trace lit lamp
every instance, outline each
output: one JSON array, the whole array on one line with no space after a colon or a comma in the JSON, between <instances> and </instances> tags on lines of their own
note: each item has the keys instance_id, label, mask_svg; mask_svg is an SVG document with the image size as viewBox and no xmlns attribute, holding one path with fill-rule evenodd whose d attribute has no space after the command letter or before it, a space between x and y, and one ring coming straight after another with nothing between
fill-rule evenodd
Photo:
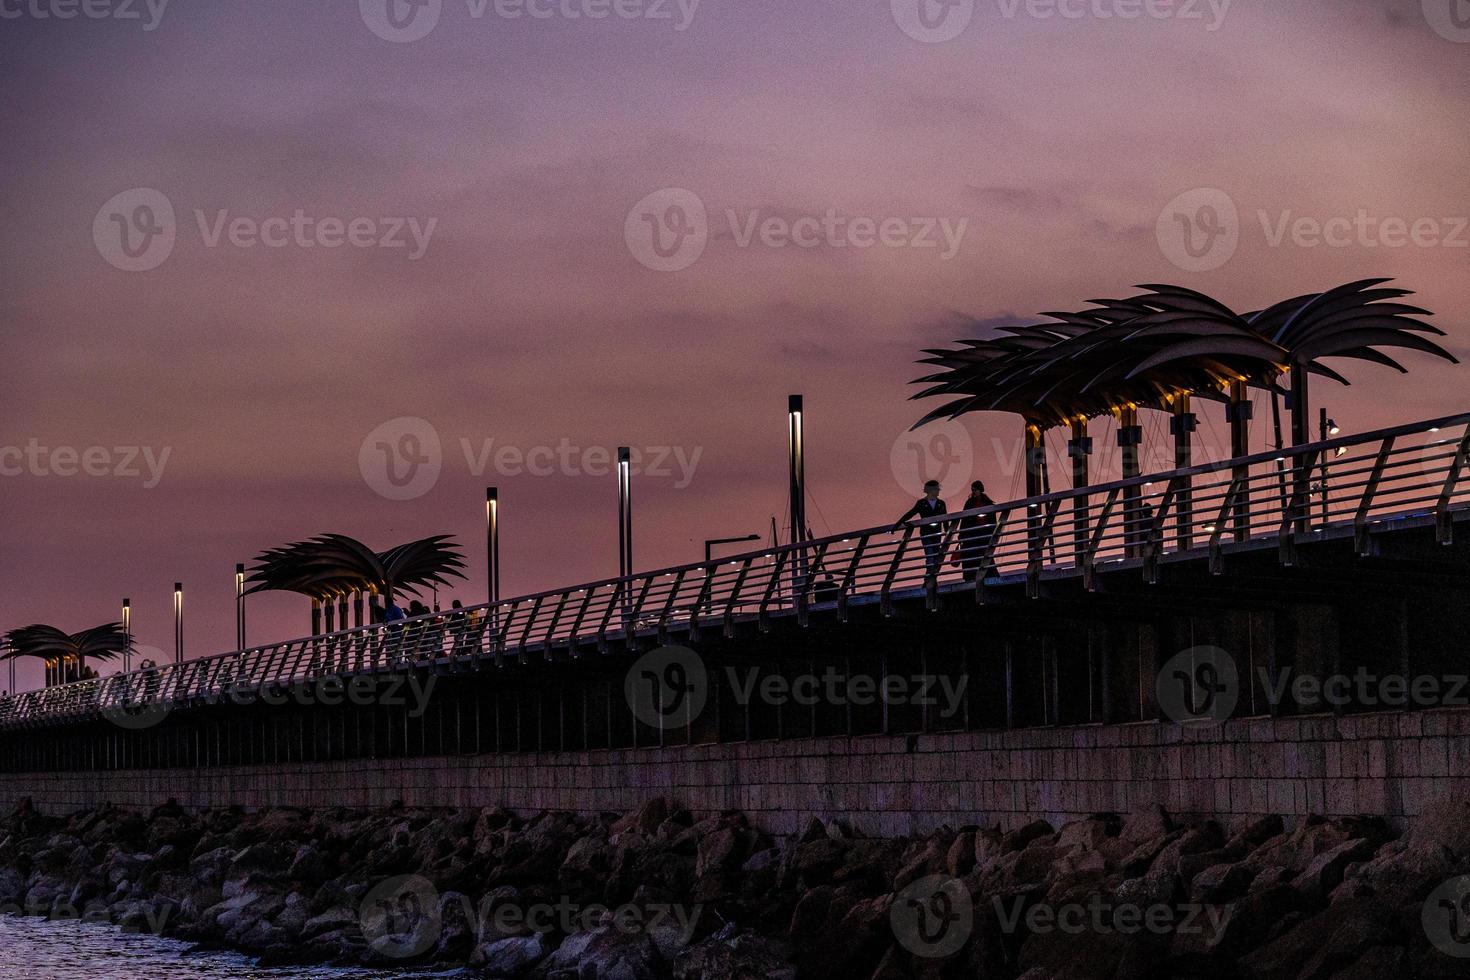
<instances>
[{"instance_id":1,"label":"lit lamp","mask_svg":"<svg viewBox=\"0 0 1470 980\"><path fill-rule=\"evenodd\" d=\"M788 459L789 481L789 508L791 523L791 540L794 545L806 541L807 522L805 516L803 395L793 394L788 397ZM805 552L799 552L792 567L792 587L794 596L802 596L805 586L806 570Z\"/></svg>"},{"instance_id":2,"label":"lit lamp","mask_svg":"<svg viewBox=\"0 0 1470 980\"><path fill-rule=\"evenodd\" d=\"M183 591L181 582L176 582L174 588L174 620L175 642L175 663L183 663Z\"/></svg>"},{"instance_id":3,"label":"lit lamp","mask_svg":"<svg viewBox=\"0 0 1470 980\"><path fill-rule=\"evenodd\" d=\"M125 597L122 601L122 624L125 641L123 656L123 664L124 672L129 671L132 645L131 640L131 616L130 599Z\"/></svg>"},{"instance_id":4,"label":"lit lamp","mask_svg":"<svg viewBox=\"0 0 1470 980\"><path fill-rule=\"evenodd\" d=\"M631 471L630 447L619 447L617 459L617 473L619 500L619 577L628 577L632 575L632 524L630 475Z\"/></svg>"},{"instance_id":5,"label":"lit lamp","mask_svg":"<svg viewBox=\"0 0 1470 980\"><path fill-rule=\"evenodd\" d=\"M237 650L244 650L246 646L246 625L244 604L245 586L245 565L238 562L235 569L237 646Z\"/></svg>"}]
</instances>

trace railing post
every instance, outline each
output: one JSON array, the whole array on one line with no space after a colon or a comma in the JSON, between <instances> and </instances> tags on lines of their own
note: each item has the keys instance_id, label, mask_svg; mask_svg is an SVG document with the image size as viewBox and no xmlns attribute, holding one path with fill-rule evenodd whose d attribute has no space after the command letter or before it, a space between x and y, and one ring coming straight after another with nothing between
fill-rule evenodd
<instances>
[{"instance_id":1,"label":"railing post","mask_svg":"<svg viewBox=\"0 0 1470 980\"><path fill-rule=\"evenodd\" d=\"M1395 437L1389 435L1383 441L1374 463L1372 471L1364 488L1354 519L1354 531L1355 551L1361 556L1367 556L1371 551L1368 524L1368 519L1373 502L1395 442Z\"/></svg>"},{"instance_id":2,"label":"railing post","mask_svg":"<svg viewBox=\"0 0 1470 980\"><path fill-rule=\"evenodd\" d=\"M1444 482L1435 510L1437 540L1442 545L1449 545L1453 543L1453 527L1449 508L1462 471L1466 464L1467 456L1470 452L1470 424L1466 424L1466 430L1459 443L1454 460Z\"/></svg>"}]
</instances>

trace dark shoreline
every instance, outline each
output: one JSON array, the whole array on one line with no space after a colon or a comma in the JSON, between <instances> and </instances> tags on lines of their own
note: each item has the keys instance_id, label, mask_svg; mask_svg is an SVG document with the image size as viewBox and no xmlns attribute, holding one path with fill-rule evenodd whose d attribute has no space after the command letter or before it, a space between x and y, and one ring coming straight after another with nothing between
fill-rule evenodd
<instances>
[{"instance_id":1,"label":"dark shoreline","mask_svg":"<svg viewBox=\"0 0 1470 980\"><path fill-rule=\"evenodd\" d=\"M333 965L415 970L464 968L472 975L572 980L621 977L630 980L953 977L1017 978L1296 977L1347 980L1382 976L1470 976L1455 919L1440 933L1438 894L1470 870L1470 805L1446 800L1431 806L1402 839L1378 818L1308 819L1289 829L1275 816L1228 830L1211 821L1180 827L1159 808L1126 816L1100 815L1055 829L1041 820L1011 831L969 827L889 840L854 835L841 821L812 821L801 834L775 839L733 812L700 820L658 798L625 815L513 814L503 810L227 810L190 813L170 802L145 814L104 806L62 818L40 815L25 801L0 820L0 912L92 920L258 958L262 966Z\"/></svg>"}]
</instances>

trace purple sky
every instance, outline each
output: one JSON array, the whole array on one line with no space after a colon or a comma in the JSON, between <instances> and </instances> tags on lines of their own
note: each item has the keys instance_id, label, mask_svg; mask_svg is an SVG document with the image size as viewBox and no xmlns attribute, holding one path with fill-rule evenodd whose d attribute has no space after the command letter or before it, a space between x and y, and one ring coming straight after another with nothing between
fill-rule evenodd
<instances>
[{"instance_id":1,"label":"purple sky","mask_svg":"<svg viewBox=\"0 0 1470 980\"><path fill-rule=\"evenodd\" d=\"M696 560L704 537L766 531L784 509L785 395L806 393L812 525L818 534L890 520L911 500L901 481L916 351L963 335L962 317L997 324L1161 281L1203 289L1242 310L1370 274L1399 277L1464 353L1469 302L1470 35L1432 1L1205 4L1124 19L1130 0L1053 5L980 0L959 36L932 44L906 34L888 0L713 0L660 4L672 19L565 16L510 18L445 0L427 37L390 43L373 3L168 3L158 20L50 16L52 0L0 0L0 127L3 163L0 314L0 630L42 620L73 630L114 618L127 594L141 643L171 649L171 583L186 582L190 656L232 646L232 566L265 548L324 530L352 534L379 548L437 531L459 534L472 564L461 598L483 597L483 486L501 485L506 596L607 576L616 571L615 482L553 463L551 476L521 472L498 448L607 452L623 444L682 453L636 483L639 566ZM1315 389L1348 432L1466 410L1463 373L1411 353L1412 380L1370 365L1350 366L1354 389ZM676 187L702 203L709 243L687 269L659 272L640 261L638 201ZM412 500L391 500L374 490L375 428L403 416L426 420L441 443L439 478ZM959 459L944 473L952 498L973 472L1000 498L1016 490L1014 419L980 415L946 436ZM1167 236L1171 201L1202 187L1236 207L1237 248L1192 263ZM140 189L158 192L174 211L172 250L146 272L125 270L111 216L136 220ZM251 605L252 642L304 633L305 600L271 595ZM300 212L330 241L356 220L361 242L397 237L407 246L301 244L277 222ZM156 487L140 450L133 476L75 474L90 447L92 471L116 470L134 446L164 461ZM849 219L890 220L888 242L861 248L846 237ZM759 229L804 228L813 247L775 247ZM1219 408L1200 408L1206 453L1226 432ZM1297 219L1337 223L1332 244ZM1112 446L1107 422L1096 422L1100 452ZM599 9L599 0L565 0L567 10ZM244 245L257 230L281 245ZM840 232L816 231L829 211Z\"/></svg>"}]
</instances>

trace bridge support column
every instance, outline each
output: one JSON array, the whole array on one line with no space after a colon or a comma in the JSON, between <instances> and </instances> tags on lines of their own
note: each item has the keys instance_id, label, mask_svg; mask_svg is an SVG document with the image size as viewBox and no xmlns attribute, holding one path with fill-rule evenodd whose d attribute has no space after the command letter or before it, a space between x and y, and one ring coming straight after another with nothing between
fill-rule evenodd
<instances>
[{"instance_id":1,"label":"bridge support column","mask_svg":"<svg viewBox=\"0 0 1470 980\"><path fill-rule=\"evenodd\" d=\"M1079 418L1071 421L1071 438L1068 443L1068 453L1071 460L1072 488L1079 490L1090 485L1089 458L1092 451L1092 441L1087 435L1087 419ZM1077 565L1081 568L1090 544L1088 499L1086 495L1077 495L1073 501L1074 539Z\"/></svg>"},{"instance_id":2,"label":"bridge support column","mask_svg":"<svg viewBox=\"0 0 1470 980\"><path fill-rule=\"evenodd\" d=\"M1190 411L1191 405L1189 392L1177 394L1171 403L1172 415L1170 426L1175 442L1174 464L1176 469L1183 469L1192 466L1192 434L1197 427L1197 417ZM1178 544L1181 550L1189 550L1192 546L1192 530L1193 518L1191 481L1186 477L1179 487L1176 500L1177 530Z\"/></svg>"},{"instance_id":3,"label":"bridge support column","mask_svg":"<svg viewBox=\"0 0 1470 980\"><path fill-rule=\"evenodd\" d=\"M1291 434L1293 446L1301 447L1311 441L1308 413L1309 409L1309 387L1308 372L1304 363L1294 363L1291 368L1290 408L1291 412ZM1310 529L1310 498L1309 485L1312 474L1305 464L1305 457L1298 456L1292 463L1292 487L1288 501L1295 506L1293 525L1296 533L1304 533Z\"/></svg>"},{"instance_id":4,"label":"bridge support column","mask_svg":"<svg viewBox=\"0 0 1470 980\"><path fill-rule=\"evenodd\" d=\"M1227 415L1231 430L1231 457L1237 459L1249 456L1249 423L1252 417L1253 407L1249 397L1247 381L1231 382ZM1245 479L1248 475L1245 467L1235 467L1233 476L1241 478L1241 491L1233 507L1234 538L1238 541L1244 541L1249 535L1249 493Z\"/></svg>"},{"instance_id":5,"label":"bridge support column","mask_svg":"<svg viewBox=\"0 0 1470 980\"><path fill-rule=\"evenodd\" d=\"M1143 429L1138 424L1136 407L1128 406L1118 411L1119 426L1117 438L1121 453L1122 478L1128 480L1141 476L1139 455ZM1123 489L1124 509L1125 553L1131 557L1136 557L1142 542L1143 513L1140 486L1132 485Z\"/></svg>"},{"instance_id":6,"label":"bridge support column","mask_svg":"<svg viewBox=\"0 0 1470 980\"><path fill-rule=\"evenodd\" d=\"M1038 426L1028 423L1025 429L1025 442L1026 498L1033 498L1043 494L1046 461L1043 430ZM1043 520L1041 509L1033 504L1028 504L1027 513L1028 541L1028 561L1037 562L1041 560L1044 543L1041 539L1041 531Z\"/></svg>"}]
</instances>

